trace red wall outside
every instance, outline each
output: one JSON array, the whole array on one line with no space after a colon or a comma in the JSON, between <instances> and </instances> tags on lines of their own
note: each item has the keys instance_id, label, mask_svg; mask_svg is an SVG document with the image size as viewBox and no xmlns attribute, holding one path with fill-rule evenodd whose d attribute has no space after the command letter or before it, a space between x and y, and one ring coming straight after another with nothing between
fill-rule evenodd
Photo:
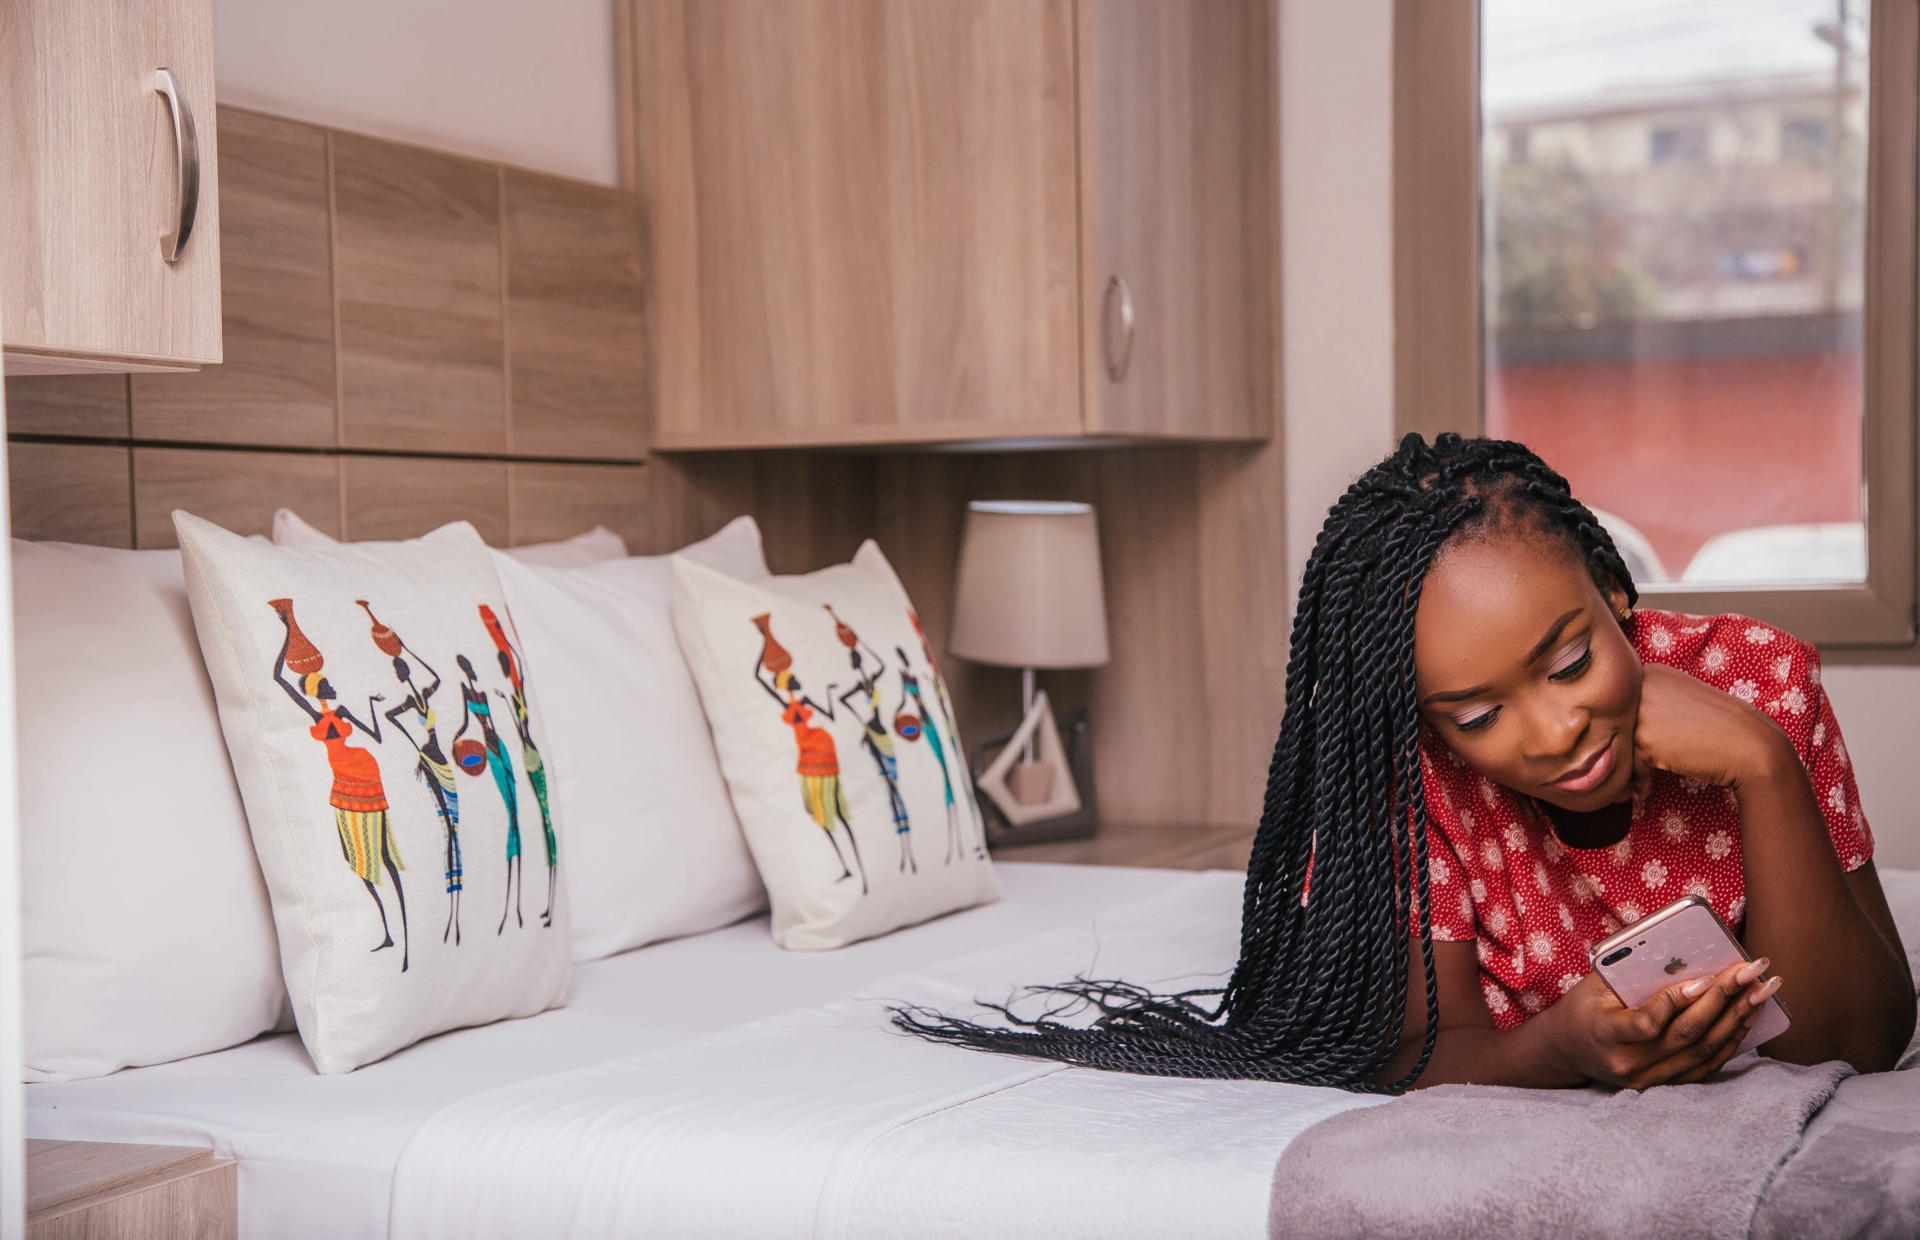
<instances>
[{"instance_id":1,"label":"red wall outside","mask_svg":"<svg viewBox=\"0 0 1920 1240\"><path fill-rule=\"evenodd\" d=\"M1861 518L1861 373L1858 352L1506 365L1489 371L1486 433L1524 442L1567 478L1577 498L1629 520L1652 542L1668 572L1677 578L1700 546L1713 535L1742 527L1807 522L1855 521Z\"/></svg>"}]
</instances>

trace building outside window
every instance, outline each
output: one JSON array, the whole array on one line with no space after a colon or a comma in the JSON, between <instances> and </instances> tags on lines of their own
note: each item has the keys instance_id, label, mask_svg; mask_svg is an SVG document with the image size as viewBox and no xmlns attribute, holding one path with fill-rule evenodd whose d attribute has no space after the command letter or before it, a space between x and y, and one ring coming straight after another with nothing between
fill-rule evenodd
<instances>
[{"instance_id":1,"label":"building outside window","mask_svg":"<svg viewBox=\"0 0 1920 1240\"><path fill-rule=\"evenodd\" d=\"M1447 409L1421 428L1475 430L1528 443L1602 514L1654 604L1767 613L1811 637L1853 645L1913 641L1913 243L1915 3L1903 0L1479 0L1400 0L1399 88L1426 105L1397 111L1409 156L1398 165L1401 403ZM1463 266L1439 249L1453 239L1414 219L1421 203L1473 202L1457 242L1477 256ZM1447 373L1448 361L1465 346L1477 357L1471 373ZM1435 91L1464 91L1469 107L1434 107ZM1474 306L1473 340L1461 333L1458 304ZM1473 151L1468 160L1435 160L1433 150Z\"/></svg>"}]
</instances>

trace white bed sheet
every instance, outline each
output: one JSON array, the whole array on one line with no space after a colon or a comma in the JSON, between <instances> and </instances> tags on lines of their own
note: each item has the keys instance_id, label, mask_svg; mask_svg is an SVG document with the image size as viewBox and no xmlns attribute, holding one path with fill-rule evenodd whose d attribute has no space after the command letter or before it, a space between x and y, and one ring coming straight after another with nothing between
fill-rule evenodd
<instances>
[{"instance_id":1,"label":"white bed sheet","mask_svg":"<svg viewBox=\"0 0 1920 1240\"><path fill-rule=\"evenodd\" d=\"M1098 912L1195 881L1191 873L1106 867L1002 863L1004 900L832 952L790 954L771 945L764 915L728 928L576 966L569 1005L534 1017L440 1035L350 1074L320 1077L293 1034L269 1036L221 1052L83 1081L27 1085L29 1137L204 1145L240 1158L241 1235L253 1237L387 1237L393 1172L402 1149L423 1121L461 1099L513 1083L657 1049L758 1019L841 999L886 976L985 947L1016 943L1049 929L1082 923Z\"/></svg>"},{"instance_id":2,"label":"white bed sheet","mask_svg":"<svg viewBox=\"0 0 1920 1240\"><path fill-rule=\"evenodd\" d=\"M1052 1062L974 1053L903 1037L888 1025L886 1002L904 1000L964 1012L975 995L1005 996L1011 984L1089 971L1166 989L1218 984L1236 958L1241 875L1213 871L1100 914L1093 925L1079 924L880 978L856 997L751 1023L654 1051L481 1093L448 1107L421 1127L402 1155L394 1183L393 1229L410 1240L515 1240L529 1235L719 1237L785 1240L1005 1235L1092 1240L1114 1236L1212 1239L1264 1237L1273 1163L1292 1138L1326 1115L1387 1100L1301 1086L1239 1081L1175 1081L1074 1069Z\"/></svg>"}]
</instances>

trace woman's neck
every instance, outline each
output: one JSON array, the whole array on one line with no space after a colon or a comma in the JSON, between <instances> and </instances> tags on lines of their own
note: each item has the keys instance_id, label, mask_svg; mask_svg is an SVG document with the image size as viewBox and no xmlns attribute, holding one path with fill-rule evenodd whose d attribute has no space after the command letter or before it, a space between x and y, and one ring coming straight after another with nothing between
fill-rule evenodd
<instances>
[{"instance_id":1,"label":"woman's neck","mask_svg":"<svg viewBox=\"0 0 1920 1240\"><path fill-rule=\"evenodd\" d=\"M1604 848L1619 842L1629 832L1632 816L1632 801L1622 801L1591 812L1572 811L1541 801L1535 801L1551 822L1557 837L1569 847L1580 849Z\"/></svg>"}]
</instances>

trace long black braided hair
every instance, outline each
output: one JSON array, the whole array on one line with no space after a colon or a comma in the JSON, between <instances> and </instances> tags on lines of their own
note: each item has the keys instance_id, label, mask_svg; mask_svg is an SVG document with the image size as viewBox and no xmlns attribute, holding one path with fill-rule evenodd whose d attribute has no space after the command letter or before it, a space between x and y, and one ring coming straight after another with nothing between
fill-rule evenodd
<instances>
[{"instance_id":1,"label":"long black braided hair","mask_svg":"<svg viewBox=\"0 0 1920 1240\"><path fill-rule=\"evenodd\" d=\"M1048 1014L1030 1019L988 1002L1012 1024L986 1025L915 1007L894 1007L894 1024L929 1040L1098 1068L1166 1076L1257 1079L1395 1093L1414 1085L1433 1053L1439 1022L1428 891L1428 820L1420 769L1420 726L1414 680L1414 622L1424 579L1436 555L1449 540L1517 527L1560 539L1581 558L1598 586L1638 596L1610 536L1557 473L1520 443L1442 434L1431 444L1410 433L1392 455L1359 478L1329 512L1303 575L1290 641L1283 716L1244 890L1239 959L1225 987L1159 995L1125 981L1079 978L1026 991L1059 1001ZM1404 1078L1376 1081L1399 1049L1406 1006L1408 957L1417 940L1427 996L1423 1051ZM1068 1024L1058 1016L1088 1004L1101 1014L1090 1024Z\"/></svg>"}]
</instances>

